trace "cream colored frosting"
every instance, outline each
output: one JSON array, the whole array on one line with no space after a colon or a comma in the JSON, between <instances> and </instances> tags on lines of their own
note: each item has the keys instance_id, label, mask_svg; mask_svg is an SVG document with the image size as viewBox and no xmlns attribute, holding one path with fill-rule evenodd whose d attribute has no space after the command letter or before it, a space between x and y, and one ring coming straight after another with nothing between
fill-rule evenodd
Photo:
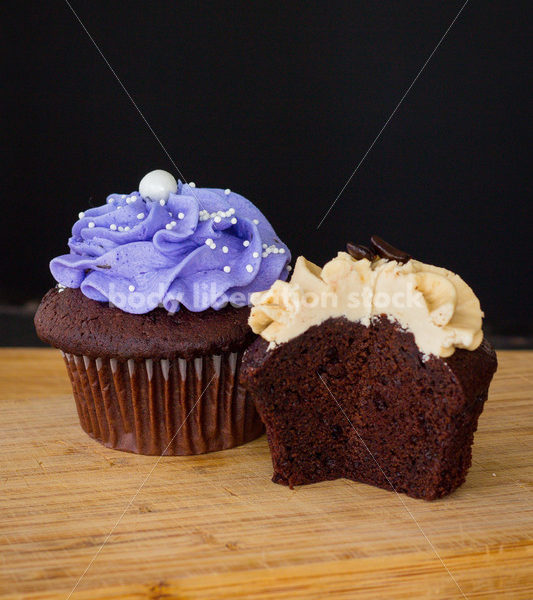
<instances>
[{"instance_id":1,"label":"cream colored frosting","mask_svg":"<svg viewBox=\"0 0 533 600\"><path fill-rule=\"evenodd\" d=\"M482 326L483 313L478 299L470 287L457 275L446 269L426 264L412 259L404 264L384 259L370 261L366 259L356 260L346 253L340 251L338 256L327 263L323 269L301 257L297 260L291 282L276 281L269 290L252 294L251 299L253 305L249 321L252 330L270 342L270 348L290 340L329 318L342 317L369 326L373 318L383 314L406 330L413 333L416 343L423 355L451 356L456 348L476 349L483 339Z\"/></svg>"}]
</instances>

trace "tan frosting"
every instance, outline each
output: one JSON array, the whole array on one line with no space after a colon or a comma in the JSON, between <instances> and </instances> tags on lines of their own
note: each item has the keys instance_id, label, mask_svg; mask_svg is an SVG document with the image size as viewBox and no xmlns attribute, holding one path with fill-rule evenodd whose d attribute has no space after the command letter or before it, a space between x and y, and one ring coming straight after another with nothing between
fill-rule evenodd
<instances>
[{"instance_id":1,"label":"tan frosting","mask_svg":"<svg viewBox=\"0 0 533 600\"><path fill-rule=\"evenodd\" d=\"M322 269L299 256L290 282L276 281L269 290L252 294L251 299L253 305L249 321L252 330L270 342L270 348L293 339L312 326L334 317L343 317L369 326L373 317L384 314L412 333L421 352L426 355L450 356L457 348L476 349L482 342L482 313L479 301L469 286L457 275L443 268L425 264L412 259L404 264L383 259L371 262L367 259L355 260L348 253L341 252Z\"/></svg>"}]
</instances>

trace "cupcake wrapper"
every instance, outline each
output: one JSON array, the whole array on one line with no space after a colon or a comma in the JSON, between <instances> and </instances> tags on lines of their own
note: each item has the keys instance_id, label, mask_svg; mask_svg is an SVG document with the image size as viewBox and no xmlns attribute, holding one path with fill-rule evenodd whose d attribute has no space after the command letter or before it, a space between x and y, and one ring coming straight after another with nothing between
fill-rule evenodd
<instances>
[{"instance_id":1,"label":"cupcake wrapper","mask_svg":"<svg viewBox=\"0 0 533 600\"><path fill-rule=\"evenodd\" d=\"M231 448L255 439L263 433L263 425L250 398L238 382L241 361L243 352L200 357L192 360L178 359L155 359L119 361L115 359L99 358L95 359L71 354L63 354L71 381L81 427L92 437L110 448L148 455L192 455Z\"/></svg>"}]
</instances>

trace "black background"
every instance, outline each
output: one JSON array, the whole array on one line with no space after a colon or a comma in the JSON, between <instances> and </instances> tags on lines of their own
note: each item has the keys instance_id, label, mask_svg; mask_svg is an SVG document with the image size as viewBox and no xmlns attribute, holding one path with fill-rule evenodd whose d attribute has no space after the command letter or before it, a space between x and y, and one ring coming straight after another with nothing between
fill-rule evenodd
<instances>
[{"instance_id":1,"label":"black background","mask_svg":"<svg viewBox=\"0 0 533 600\"><path fill-rule=\"evenodd\" d=\"M350 239L363 243L375 232L424 260L459 272L480 297L491 333L503 334L530 333L531 215L527 115L530 57L526 51L531 21L526 2L469 2L321 227L316 227L459 10L463 2L193 2L91 2L72 0L72 5L183 174L200 186L229 187L248 197L264 211L295 256L302 254L321 265ZM53 283L47 264L51 257L65 252L71 226L80 210L103 202L108 193L136 191L141 176L156 167L176 171L65 2L1 2L4 82L2 96L2 191L0 303L21 304L40 297Z\"/></svg>"}]
</instances>

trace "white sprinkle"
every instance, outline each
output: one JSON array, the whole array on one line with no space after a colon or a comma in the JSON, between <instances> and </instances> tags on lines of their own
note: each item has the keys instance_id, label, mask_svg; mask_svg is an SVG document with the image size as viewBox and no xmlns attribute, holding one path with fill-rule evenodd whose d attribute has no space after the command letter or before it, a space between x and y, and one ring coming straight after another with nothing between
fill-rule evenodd
<instances>
[{"instance_id":1,"label":"white sprinkle","mask_svg":"<svg viewBox=\"0 0 533 600\"><path fill-rule=\"evenodd\" d=\"M121 226L119 226L118 229L118 231L122 232L123 230L124 232L124 228Z\"/></svg>"},{"instance_id":2,"label":"white sprinkle","mask_svg":"<svg viewBox=\"0 0 533 600\"><path fill-rule=\"evenodd\" d=\"M184 220L185 214L183 212L179 212L178 215L178 219L182 220L183 218Z\"/></svg>"},{"instance_id":3,"label":"white sprinkle","mask_svg":"<svg viewBox=\"0 0 533 600\"><path fill-rule=\"evenodd\" d=\"M137 215L137 219L141 220L144 219L145 215L144 213L140 213L138 214Z\"/></svg>"},{"instance_id":4,"label":"white sprinkle","mask_svg":"<svg viewBox=\"0 0 533 600\"><path fill-rule=\"evenodd\" d=\"M235 212L235 208L231 208L230 207L229 212L231 212L232 215L235 214L236 210Z\"/></svg>"},{"instance_id":5,"label":"white sprinkle","mask_svg":"<svg viewBox=\"0 0 533 600\"><path fill-rule=\"evenodd\" d=\"M171 227L175 227L177 224L177 222L176 221L171 221L171 223L169 223L173 226Z\"/></svg>"},{"instance_id":6,"label":"white sprinkle","mask_svg":"<svg viewBox=\"0 0 533 600\"><path fill-rule=\"evenodd\" d=\"M115 202L115 198L114 197L110 197L108 200L108 204L109 202L110 204Z\"/></svg>"},{"instance_id":7,"label":"white sprinkle","mask_svg":"<svg viewBox=\"0 0 533 600\"><path fill-rule=\"evenodd\" d=\"M272 247L272 252L276 254L279 253L279 249L275 247L273 249Z\"/></svg>"},{"instance_id":8,"label":"white sprinkle","mask_svg":"<svg viewBox=\"0 0 533 600\"><path fill-rule=\"evenodd\" d=\"M160 203L161 206L165 206L166 202L164 199L160 199L159 203Z\"/></svg>"},{"instance_id":9,"label":"white sprinkle","mask_svg":"<svg viewBox=\"0 0 533 600\"><path fill-rule=\"evenodd\" d=\"M84 218L85 214L84 212L79 212L78 214L78 218L80 219Z\"/></svg>"},{"instance_id":10,"label":"white sprinkle","mask_svg":"<svg viewBox=\"0 0 533 600\"><path fill-rule=\"evenodd\" d=\"M224 193L226 194L224 195L228 195L232 192L231 191L228 187L227 189L225 189Z\"/></svg>"},{"instance_id":11,"label":"white sprinkle","mask_svg":"<svg viewBox=\"0 0 533 600\"><path fill-rule=\"evenodd\" d=\"M250 245L250 241L248 240L244 240L243 242L243 246L246 247L248 247Z\"/></svg>"},{"instance_id":12,"label":"white sprinkle","mask_svg":"<svg viewBox=\"0 0 533 600\"><path fill-rule=\"evenodd\" d=\"M214 216L214 221L215 223L219 223L221 222L221 218L220 216L216 216L215 218Z\"/></svg>"},{"instance_id":13,"label":"white sprinkle","mask_svg":"<svg viewBox=\"0 0 533 600\"><path fill-rule=\"evenodd\" d=\"M231 271L231 267L229 266L224 266L223 270L225 271L223 272L229 273Z\"/></svg>"},{"instance_id":14,"label":"white sprinkle","mask_svg":"<svg viewBox=\"0 0 533 600\"><path fill-rule=\"evenodd\" d=\"M93 228L95 227L95 223L93 222L89 222L88 225L89 228Z\"/></svg>"},{"instance_id":15,"label":"white sprinkle","mask_svg":"<svg viewBox=\"0 0 533 600\"><path fill-rule=\"evenodd\" d=\"M259 257L259 253L257 252L253 252L253 256L254 258L258 258Z\"/></svg>"},{"instance_id":16,"label":"white sprinkle","mask_svg":"<svg viewBox=\"0 0 533 600\"><path fill-rule=\"evenodd\" d=\"M135 290L135 286L133 285L129 285L129 288L128 288L130 292L134 292Z\"/></svg>"},{"instance_id":17,"label":"white sprinkle","mask_svg":"<svg viewBox=\"0 0 533 600\"><path fill-rule=\"evenodd\" d=\"M237 219L234 217L233 217L230 222L232 223L230 224L235 224L237 223Z\"/></svg>"},{"instance_id":18,"label":"white sprinkle","mask_svg":"<svg viewBox=\"0 0 533 600\"><path fill-rule=\"evenodd\" d=\"M268 247L266 243L263 243L262 246L263 249L266 249Z\"/></svg>"},{"instance_id":19,"label":"white sprinkle","mask_svg":"<svg viewBox=\"0 0 533 600\"><path fill-rule=\"evenodd\" d=\"M255 219L253 219L253 223L257 225L259 224L259 220Z\"/></svg>"},{"instance_id":20,"label":"white sprinkle","mask_svg":"<svg viewBox=\"0 0 533 600\"><path fill-rule=\"evenodd\" d=\"M263 252L262 255L263 258L266 258L268 256L267 252Z\"/></svg>"},{"instance_id":21,"label":"white sprinkle","mask_svg":"<svg viewBox=\"0 0 533 600\"><path fill-rule=\"evenodd\" d=\"M190 182L189 185L191 188L195 188L196 186L197 185L193 182Z\"/></svg>"},{"instance_id":22,"label":"white sprinkle","mask_svg":"<svg viewBox=\"0 0 533 600\"><path fill-rule=\"evenodd\" d=\"M114 231L117 230L117 225L115 224L111 224L110 227L110 229Z\"/></svg>"},{"instance_id":23,"label":"white sprinkle","mask_svg":"<svg viewBox=\"0 0 533 600\"><path fill-rule=\"evenodd\" d=\"M280 248L279 251L279 253L283 254L285 253L285 249L284 248Z\"/></svg>"},{"instance_id":24,"label":"white sprinkle","mask_svg":"<svg viewBox=\"0 0 533 600\"><path fill-rule=\"evenodd\" d=\"M124 226L124 231L129 231L130 229L129 225L128 227L127 225L125 228Z\"/></svg>"},{"instance_id":25,"label":"white sprinkle","mask_svg":"<svg viewBox=\"0 0 533 600\"><path fill-rule=\"evenodd\" d=\"M205 244L209 246L211 246L212 243L213 245L213 239L209 238L205 240Z\"/></svg>"},{"instance_id":26,"label":"white sprinkle","mask_svg":"<svg viewBox=\"0 0 533 600\"><path fill-rule=\"evenodd\" d=\"M170 211L168 211L168 215L171 216L172 216L172 212Z\"/></svg>"},{"instance_id":27,"label":"white sprinkle","mask_svg":"<svg viewBox=\"0 0 533 600\"><path fill-rule=\"evenodd\" d=\"M123 199L127 198L126 197L126 195L124 194L120 197Z\"/></svg>"},{"instance_id":28,"label":"white sprinkle","mask_svg":"<svg viewBox=\"0 0 533 600\"><path fill-rule=\"evenodd\" d=\"M223 246L222 248L222 252L224 253L228 253L229 250L227 246Z\"/></svg>"},{"instance_id":29,"label":"white sprinkle","mask_svg":"<svg viewBox=\"0 0 533 600\"><path fill-rule=\"evenodd\" d=\"M136 201L136 197L129 197L126 200L126 202L127 204L131 204L135 202Z\"/></svg>"},{"instance_id":30,"label":"white sprinkle","mask_svg":"<svg viewBox=\"0 0 533 600\"><path fill-rule=\"evenodd\" d=\"M171 225L173 224L169 223L165 225L165 227L167 230L171 230L173 226Z\"/></svg>"},{"instance_id":31,"label":"white sprinkle","mask_svg":"<svg viewBox=\"0 0 533 600\"><path fill-rule=\"evenodd\" d=\"M289 265L288 264L286 268L289 273L292 269L293 268Z\"/></svg>"},{"instance_id":32,"label":"white sprinkle","mask_svg":"<svg viewBox=\"0 0 533 600\"><path fill-rule=\"evenodd\" d=\"M213 242L210 246L210 247L212 250L216 249L216 243Z\"/></svg>"},{"instance_id":33,"label":"white sprinkle","mask_svg":"<svg viewBox=\"0 0 533 600\"><path fill-rule=\"evenodd\" d=\"M249 265L246 265L246 270L251 273L252 271L253 273L253 266L251 264L247 264Z\"/></svg>"},{"instance_id":34,"label":"white sprinkle","mask_svg":"<svg viewBox=\"0 0 533 600\"><path fill-rule=\"evenodd\" d=\"M495 477L496 477L496 473L492 473L492 476Z\"/></svg>"},{"instance_id":35,"label":"white sprinkle","mask_svg":"<svg viewBox=\"0 0 533 600\"><path fill-rule=\"evenodd\" d=\"M117 211L119 209L121 209L124 207L122 205L118 205L117 207Z\"/></svg>"}]
</instances>

